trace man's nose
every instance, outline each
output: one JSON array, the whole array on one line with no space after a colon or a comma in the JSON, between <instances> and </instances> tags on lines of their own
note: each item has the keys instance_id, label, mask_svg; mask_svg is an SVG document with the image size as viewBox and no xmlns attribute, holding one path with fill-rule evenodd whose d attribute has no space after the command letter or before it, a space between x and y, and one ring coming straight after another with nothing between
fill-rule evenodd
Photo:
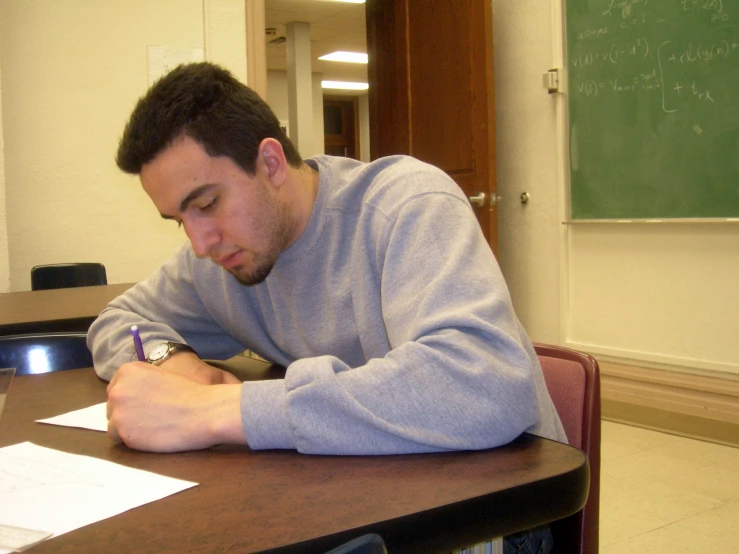
<instances>
[{"instance_id":1,"label":"man's nose","mask_svg":"<svg viewBox=\"0 0 739 554\"><path fill-rule=\"evenodd\" d=\"M183 221L186 233L191 243L196 256L203 258L208 256L213 246L220 242L220 234L216 226L209 222L202 220Z\"/></svg>"}]
</instances>

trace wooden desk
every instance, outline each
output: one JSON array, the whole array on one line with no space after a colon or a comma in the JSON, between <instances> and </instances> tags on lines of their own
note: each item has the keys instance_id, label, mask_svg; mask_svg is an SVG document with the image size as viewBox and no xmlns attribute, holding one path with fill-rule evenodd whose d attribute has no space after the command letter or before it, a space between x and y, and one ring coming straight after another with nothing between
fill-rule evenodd
<instances>
[{"instance_id":1,"label":"wooden desk","mask_svg":"<svg viewBox=\"0 0 739 554\"><path fill-rule=\"evenodd\" d=\"M34 291L4 293L0 294L0 335L7 335L40 332L87 331L89 326L110 301L133 286L133 283Z\"/></svg>"},{"instance_id":2,"label":"wooden desk","mask_svg":"<svg viewBox=\"0 0 739 554\"><path fill-rule=\"evenodd\" d=\"M385 540L390 552L442 552L567 516L583 507L587 495L588 469L586 457L578 449L526 434L506 447L484 451L373 457L310 456L290 451L251 451L245 447L223 446L203 451L173 454L155 454L134 451L110 441L103 433L34 423L35 419L49 417L105 400L105 385L90 368L15 378L0 425L0 447L26 441L72 453L88 455L177 478L198 482L199 486L49 540L32 548L31 553L56 552L160 553L169 552L322 552L367 532L378 532ZM264 364L244 358L240 372L252 378L278 375Z\"/></svg>"}]
</instances>

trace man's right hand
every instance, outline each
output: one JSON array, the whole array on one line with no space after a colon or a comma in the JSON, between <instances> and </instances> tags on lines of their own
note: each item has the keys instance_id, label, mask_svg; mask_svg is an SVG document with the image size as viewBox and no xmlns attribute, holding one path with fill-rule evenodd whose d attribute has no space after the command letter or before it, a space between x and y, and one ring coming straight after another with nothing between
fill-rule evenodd
<instances>
[{"instance_id":1,"label":"man's right hand","mask_svg":"<svg viewBox=\"0 0 739 554\"><path fill-rule=\"evenodd\" d=\"M240 413L241 387L230 385L213 385L200 383L169 370L141 362L134 362L122 365L109 383L107 409L109 437L115 441L121 441L132 448L149 451L166 452L201 449L218 444L246 444ZM166 362L180 358L179 353Z\"/></svg>"}]
</instances>

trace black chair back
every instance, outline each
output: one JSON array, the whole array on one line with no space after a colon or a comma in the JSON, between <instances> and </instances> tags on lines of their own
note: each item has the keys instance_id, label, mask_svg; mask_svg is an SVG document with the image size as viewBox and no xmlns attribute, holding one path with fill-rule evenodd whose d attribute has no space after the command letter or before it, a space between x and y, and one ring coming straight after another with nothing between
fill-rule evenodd
<instances>
[{"instance_id":1,"label":"black chair back","mask_svg":"<svg viewBox=\"0 0 739 554\"><path fill-rule=\"evenodd\" d=\"M376 534L366 534L329 551L325 554L387 554L386 546L382 538Z\"/></svg>"},{"instance_id":2,"label":"black chair back","mask_svg":"<svg viewBox=\"0 0 739 554\"><path fill-rule=\"evenodd\" d=\"M60 264L42 265L33 267L31 273L31 290L41 290L87 286L107 285L107 277L104 265L100 263L72 263L70 264Z\"/></svg>"},{"instance_id":3,"label":"black chair back","mask_svg":"<svg viewBox=\"0 0 739 554\"><path fill-rule=\"evenodd\" d=\"M0 368L16 368L16 376L51 372L89 367L93 366L92 356L86 345L86 333L55 333L53 334L13 335L0 337Z\"/></svg>"}]
</instances>

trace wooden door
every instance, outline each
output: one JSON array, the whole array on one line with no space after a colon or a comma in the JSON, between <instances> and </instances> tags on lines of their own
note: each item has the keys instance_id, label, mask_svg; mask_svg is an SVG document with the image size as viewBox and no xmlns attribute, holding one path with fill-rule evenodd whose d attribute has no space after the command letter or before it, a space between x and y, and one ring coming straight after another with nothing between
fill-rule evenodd
<instances>
[{"instance_id":1,"label":"wooden door","mask_svg":"<svg viewBox=\"0 0 739 554\"><path fill-rule=\"evenodd\" d=\"M325 154L340 156L358 159L359 149L358 141L359 141L357 118L358 104L356 97L338 97L324 96L323 106L324 124L324 150Z\"/></svg>"},{"instance_id":2,"label":"wooden door","mask_svg":"<svg viewBox=\"0 0 739 554\"><path fill-rule=\"evenodd\" d=\"M369 64L370 146L372 159L392 154L408 154L438 166L453 178L470 198L484 194L483 205L473 207L492 250L497 253L497 216L495 203L490 199L496 199L492 33L492 0L367 0L366 5Z\"/></svg>"}]
</instances>

